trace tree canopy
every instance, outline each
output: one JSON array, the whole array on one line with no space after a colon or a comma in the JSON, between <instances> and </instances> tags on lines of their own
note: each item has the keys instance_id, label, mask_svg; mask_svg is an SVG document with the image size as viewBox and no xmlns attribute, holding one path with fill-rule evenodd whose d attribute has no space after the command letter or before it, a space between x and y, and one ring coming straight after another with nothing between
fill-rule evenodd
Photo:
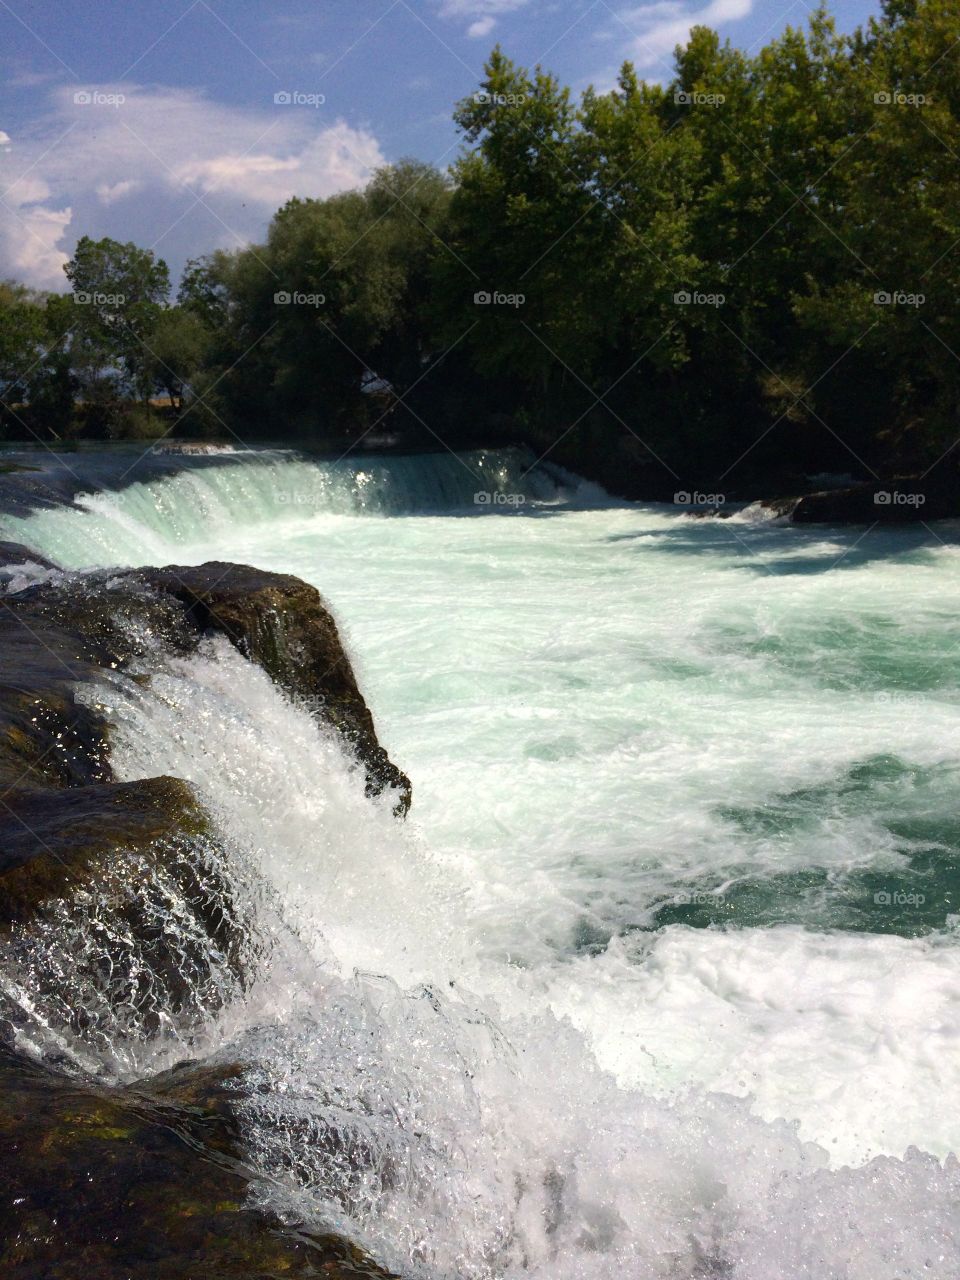
<instances>
[{"instance_id":1,"label":"tree canopy","mask_svg":"<svg viewBox=\"0 0 960 1280\"><path fill-rule=\"evenodd\" d=\"M645 83L627 62L611 90L574 96L543 68L522 68L496 47L479 86L454 109L465 146L447 175L412 159L385 167L359 192L289 201L273 218L264 243L188 263L174 304L165 263L135 245L82 239L67 270L74 301L37 295L14 284L0 286L0 389L9 435L25 417L39 430L102 430L69 406L164 396L182 434L235 432L248 440L357 438L382 424L422 445L524 440L545 456L608 480L630 472L637 490L671 490L679 473L711 475L748 490L758 476L930 466L953 448L960 391L960 57L960 10L949 0L887 0L879 17L842 36L824 7L750 56L700 26L677 51L670 83Z\"/></svg>"}]
</instances>

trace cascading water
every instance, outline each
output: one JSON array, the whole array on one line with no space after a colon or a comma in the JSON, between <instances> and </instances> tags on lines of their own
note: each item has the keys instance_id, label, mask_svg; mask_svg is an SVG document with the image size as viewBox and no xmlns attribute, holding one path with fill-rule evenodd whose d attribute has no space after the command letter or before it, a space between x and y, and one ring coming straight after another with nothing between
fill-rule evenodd
<instances>
[{"instance_id":1,"label":"cascading water","mask_svg":"<svg viewBox=\"0 0 960 1280\"><path fill-rule=\"evenodd\" d=\"M49 1036L83 1068L127 1081L191 1055L245 1064L239 1103L264 1202L347 1234L402 1273L431 1277L730 1277L734 1280L953 1280L960 1271L960 1126L945 1101L959 1085L960 948L956 932L960 847L954 800L960 764L958 531L804 531L742 521L692 521L663 508L617 505L530 466L521 454L319 465L277 456L177 476L5 524L2 532L67 565L235 559L296 573L320 585L342 624L383 741L414 780L415 806L406 828L396 825L387 799L371 804L335 741L222 641L187 660L157 655L147 684L120 677L87 692L113 723L112 766L120 779L167 773L193 781L215 818L238 921L251 944L242 982L206 964L165 1027L121 1001L101 1000L89 1025L76 1025L36 980L97 931L81 918L61 934L56 914L32 953L0 958ZM155 891L192 964L190 909L169 882Z\"/></svg>"},{"instance_id":2,"label":"cascading water","mask_svg":"<svg viewBox=\"0 0 960 1280\"><path fill-rule=\"evenodd\" d=\"M146 562L170 554L171 548L226 545L239 522L257 528L306 520L321 515L389 515L516 510L534 503L552 505L567 497L566 486L594 493L594 487L535 467L535 457L517 449L462 454L428 455L366 460L362 466L348 461L315 464L287 451L234 454L219 466L190 470L113 491L80 495L77 507L45 511L35 516L1 522L26 544L37 549L57 547L57 562L71 568Z\"/></svg>"}]
</instances>

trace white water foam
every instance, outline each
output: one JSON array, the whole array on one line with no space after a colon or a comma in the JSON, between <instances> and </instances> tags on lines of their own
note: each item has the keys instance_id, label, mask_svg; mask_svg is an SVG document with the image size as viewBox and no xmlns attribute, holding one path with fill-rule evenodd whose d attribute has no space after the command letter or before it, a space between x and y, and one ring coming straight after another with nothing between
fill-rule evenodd
<instances>
[{"instance_id":1,"label":"white water foam","mask_svg":"<svg viewBox=\"0 0 960 1280\"><path fill-rule=\"evenodd\" d=\"M281 904L278 947L263 983L216 1021L201 1050L243 1055L250 1067L249 1138L270 1201L348 1231L391 1265L428 1276L733 1277L737 1280L878 1280L959 1274L956 1161L938 1159L960 1144L948 1098L956 1085L958 972L953 888L936 870L953 856L952 806L960 755L960 703L954 666L960 606L955 533L818 531L689 519L663 507L564 508L545 482L527 508L473 519L469 477L444 515L433 479L384 474L366 506L343 476L344 505L287 501L321 482L280 461L157 482L123 503L111 494L5 532L71 564L237 558L314 579L334 606L385 745L414 779L414 824L401 834L384 806L369 805L337 746L225 645L156 671L150 690L101 693L118 725L115 763L124 777L170 772L197 782L233 847ZM824 902L851 923L874 905L871 875L895 888L926 888L932 915L918 937L824 929ZM690 893L730 903L725 928L660 922L663 904ZM769 917L743 928L737 893L753 883ZM812 891L783 888L787 877L814 876ZM384 518L422 503L435 514Z\"/></svg>"},{"instance_id":2,"label":"white water foam","mask_svg":"<svg viewBox=\"0 0 960 1280\"><path fill-rule=\"evenodd\" d=\"M732 1093L761 1093L761 1111L791 1110L790 1090L774 1099L768 1081L791 1081L800 1111L821 1113L825 1132L867 1116L894 1147L924 1122L919 1099L934 1107L956 1039L956 953L941 942L814 935L798 928L723 933L674 927L646 940L647 956L607 953L536 971L478 963L455 915L465 888L389 817L389 805L366 802L360 777L331 739L223 642L198 659L169 661L145 691L119 681L98 699L116 723L115 764L124 778L167 769L196 783L228 838L267 881L290 929L275 949L264 986L220 1025L223 1055L249 1063L245 1115L250 1158L264 1175L259 1196L275 1208L348 1233L393 1267L425 1276L662 1277L953 1278L960 1261L955 1205L960 1169L919 1153L831 1170L837 1151L805 1141L794 1125L757 1118L750 1101L690 1087L721 1076ZM850 1106L857 1079L863 1099Z\"/></svg>"}]
</instances>

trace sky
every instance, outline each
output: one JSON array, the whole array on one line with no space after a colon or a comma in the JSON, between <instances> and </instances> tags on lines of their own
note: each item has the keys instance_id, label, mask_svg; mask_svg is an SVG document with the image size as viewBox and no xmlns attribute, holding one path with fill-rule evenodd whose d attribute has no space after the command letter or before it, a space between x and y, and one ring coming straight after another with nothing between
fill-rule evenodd
<instances>
[{"instance_id":1,"label":"sky","mask_svg":"<svg viewBox=\"0 0 960 1280\"><path fill-rule=\"evenodd\" d=\"M38 288L65 290L63 267L80 235L132 240L164 257L176 277L187 258L260 240L274 211L292 196L321 197L362 185L375 167L410 155L446 168L462 146L451 117L453 103L477 89L485 59L496 42L521 66L542 65L576 90L611 87L619 64L630 58L647 80L669 80L673 49L696 23L708 24L745 51L755 50L788 25L805 25L813 5L803 0L514 0L93 0L0 0L0 278L15 278ZM835 0L831 7L840 29L851 30L879 9L874 0Z\"/></svg>"}]
</instances>

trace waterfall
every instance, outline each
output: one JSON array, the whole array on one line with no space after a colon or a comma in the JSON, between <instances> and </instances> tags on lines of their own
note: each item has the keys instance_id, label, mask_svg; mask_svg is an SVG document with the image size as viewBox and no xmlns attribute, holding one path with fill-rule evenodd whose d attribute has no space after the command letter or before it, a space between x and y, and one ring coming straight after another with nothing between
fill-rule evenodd
<instances>
[{"instance_id":1,"label":"waterfall","mask_svg":"<svg viewBox=\"0 0 960 1280\"><path fill-rule=\"evenodd\" d=\"M225 454L214 464L79 495L75 506L43 511L26 517L0 517L0 536L27 545L67 568L81 568L95 565L161 563L181 545L202 543L240 529L301 521L327 515L487 514L519 511L562 502L579 493L596 498L602 491L555 468L546 469L526 450L507 448L499 450L311 462L288 450ZM88 460L84 471L95 485L95 464Z\"/></svg>"}]
</instances>

